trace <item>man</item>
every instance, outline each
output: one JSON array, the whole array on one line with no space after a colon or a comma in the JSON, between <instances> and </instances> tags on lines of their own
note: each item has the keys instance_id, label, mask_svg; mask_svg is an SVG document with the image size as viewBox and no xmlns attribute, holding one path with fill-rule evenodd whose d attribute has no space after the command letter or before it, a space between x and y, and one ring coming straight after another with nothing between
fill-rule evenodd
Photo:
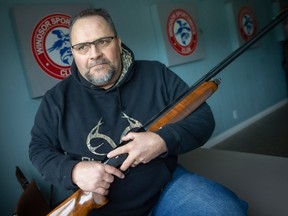
<instances>
[{"instance_id":1,"label":"man","mask_svg":"<svg viewBox=\"0 0 288 216\"><path fill-rule=\"evenodd\" d=\"M209 106L205 103L185 119L173 124L168 124L156 132L128 132L132 129L139 128L186 90L188 86L176 75L161 63L150 61L136 61L131 50L124 45L119 37L109 14L104 9L87 9L72 18L70 28L70 38L74 60L71 69L72 75L47 92L44 97L37 113L32 131L32 138L29 152L31 160L46 180L57 186L74 190L78 188L100 195L107 195L109 203L100 208L92 211L90 215L162 215L167 211L166 215L196 215L245 215L245 204L231 192L219 185L194 174L190 174L182 168L177 165L177 155L194 149L204 144L211 135L214 129L214 118ZM100 163L106 156L110 158L128 152L128 156L119 169ZM128 143L116 148L122 141L128 141ZM189 198L184 203L182 198ZM181 188L186 190L181 192Z\"/></svg>"}]
</instances>

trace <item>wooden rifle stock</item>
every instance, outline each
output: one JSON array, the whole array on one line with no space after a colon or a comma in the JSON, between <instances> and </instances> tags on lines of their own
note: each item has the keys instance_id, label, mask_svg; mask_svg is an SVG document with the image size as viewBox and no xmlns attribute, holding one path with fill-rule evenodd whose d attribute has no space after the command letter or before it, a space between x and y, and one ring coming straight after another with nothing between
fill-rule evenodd
<instances>
[{"instance_id":1,"label":"wooden rifle stock","mask_svg":"<svg viewBox=\"0 0 288 216\"><path fill-rule=\"evenodd\" d=\"M190 87L188 91L179 96L174 102L166 107L148 122L144 125L144 129L148 131L154 132L169 123L173 123L185 118L186 117L195 110L211 96L217 89L220 79L210 80L214 77L236 58L257 41L288 16L288 9L280 13L273 21L266 26L253 37L229 55L222 61ZM108 202L108 199L104 196L89 192L85 192L79 189L65 200L47 215L50 216L86 216L93 209L100 208Z\"/></svg>"},{"instance_id":2,"label":"wooden rifle stock","mask_svg":"<svg viewBox=\"0 0 288 216\"><path fill-rule=\"evenodd\" d=\"M85 192L82 190L78 189L77 191L70 196L52 211L47 215L52 216L86 216L91 210L95 208L99 208L106 204L108 201L106 197L102 196L100 196L96 198L100 203L101 204L96 204L96 203L93 196L95 194L90 192Z\"/></svg>"}]
</instances>

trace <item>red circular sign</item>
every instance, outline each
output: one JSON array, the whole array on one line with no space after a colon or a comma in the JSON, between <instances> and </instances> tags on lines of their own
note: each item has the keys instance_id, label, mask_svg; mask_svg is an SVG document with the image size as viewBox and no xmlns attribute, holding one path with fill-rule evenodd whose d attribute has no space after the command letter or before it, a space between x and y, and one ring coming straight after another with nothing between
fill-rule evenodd
<instances>
[{"instance_id":1,"label":"red circular sign","mask_svg":"<svg viewBox=\"0 0 288 216\"><path fill-rule=\"evenodd\" d=\"M33 31L32 37L31 44L33 55L41 69L50 76L62 80L72 73L70 71L70 67L73 58L71 50L69 31L70 16L62 14L53 14L45 17L37 23Z\"/></svg>"},{"instance_id":2,"label":"red circular sign","mask_svg":"<svg viewBox=\"0 0 288 216\"><path fill-rule=\"evenodd\" d=\"M246 7L244 7L240 9L238 18L238 22L240 33L244 40L247 41L257 33L257 27L256 18L253 12L250 8Z\"/></svg>"},{"instance_id":3,"label":"red circular sign","mask_svg":"<svg viewBox=\"0 0 288 216\"><path fill-rule=\"evenodd\" d=\"M197 30L196 25L189 13L182 9L174 9L170 14L167 21L167 33L169 40L169 41L173 48L176 52L182 55L187 56L193 53L197 46L198 40Z\"/></svg>"}]
</instances>

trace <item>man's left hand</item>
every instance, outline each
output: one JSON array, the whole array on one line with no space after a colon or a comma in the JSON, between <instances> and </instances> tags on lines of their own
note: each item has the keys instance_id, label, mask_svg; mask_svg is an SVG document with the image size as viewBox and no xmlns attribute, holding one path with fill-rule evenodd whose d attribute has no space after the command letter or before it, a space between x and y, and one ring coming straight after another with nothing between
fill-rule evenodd
<instances>
[{"instance_id":1,"label":"man's left hand","mask_svg":"<svg viewBox=\"0 0 288 216\"><path fill-rule=\"evenodd\" d=\"M123 163L120 168L122 171L126 171L130 166L134 167L141 163L147 163L161 154L166 152L167 150L166 144L164 140L157 134L152 132L129 132L126 136L122 137L121 141L129 141L128 143L115 149L108 153L107 157L109 158L126 153L130 154Z\"/></svg>"}]
</instances>

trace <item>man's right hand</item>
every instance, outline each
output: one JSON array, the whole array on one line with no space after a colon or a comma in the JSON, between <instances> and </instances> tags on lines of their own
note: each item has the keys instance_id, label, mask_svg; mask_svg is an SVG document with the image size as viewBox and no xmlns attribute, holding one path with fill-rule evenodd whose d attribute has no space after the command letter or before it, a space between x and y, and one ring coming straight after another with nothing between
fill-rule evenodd
<instances>
[{"instance_id":1,"label":"man's right hand","mask_svg":"<svg viewBox=\"0 0 288 216\"><path fill-rule=\"evenodd\" d=\"M81 161L75 165L72 171L72 179L73 183L77 185L78 187L84 191L97 193L98 194L103 195L107 195L109 191L110 184L114 181L114 176L115 176L122 179L125 177L123 173L118 169L112 166L93 161Z\"/></svg>"}]
</instances>

